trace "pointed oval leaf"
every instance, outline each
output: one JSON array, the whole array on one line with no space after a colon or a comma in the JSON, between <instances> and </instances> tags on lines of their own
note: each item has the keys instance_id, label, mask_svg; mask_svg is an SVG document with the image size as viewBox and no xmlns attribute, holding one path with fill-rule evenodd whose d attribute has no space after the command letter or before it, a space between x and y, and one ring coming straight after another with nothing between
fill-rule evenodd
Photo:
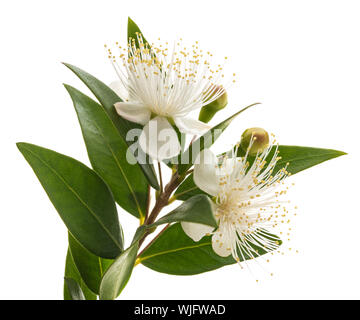
<instances>
[{"instance_id":1,"label":"pointed oval leaf","mask_svg":"<svg viewBox=\"0 0 360 320\"><path fill-rule=\"evenodd\" d=\"M68 289L68 291L71 297L71 300L86 300L86 299L79 284L78 285L77 281L71 278L65 277L64 280L66 285Z\"/></svg>"},{"instance_id":2,"label":"pointed oval leaf","mask_svg":"<svg viewBox=\"0 0 360 320\"><path fill-rule=\"evenodd\" d=\"M70 232L82 245L95 254L104 258L115 258L122 252L123 246L122 231L119 222L116 207L110 190L100 177L92 170L80 162L74 159L51 150L27 143L18 143L17 146L34 171L39 180L57 211Z\"/></svg>"},{"instance_id":3,"label":"pointed oval leaf","mask_svg":"<svg viewBox=\"0 0 360 320\"><path fill-rule=\"evenodd\" d=\"M90 90L95 96L103 107L114 124L119 132L122 139L129 145L133 143L126 141L126 137L129 131L134 128L141 129L141 126L135 123L126 120L118 115L114 107L114 103L121 101L120 97L110 88L102 82L93 76L81 69L77 67L70 64L64 63L64 65L70 69ZM156 176L155 172L150 160L148 163L138 164L146 177L150 185L154 188L158 190L160 189Z\"/></svg>"},{"instance_id":4,"label":"pointed oval leaf","mask_svg":"<svg viewBox=\"0 0 360 320\"><path fill-rule=\"evenodd\" d=\"M138 258L137 263L141 263L147 267L156 271L169 274L180 275L193 275L214 270L224 266L236 263L232 256L224 258L217 255L212 249L211 236L206 236L196 243L184 233L180 224L176 223L165 230ZM257 251L260 256L266 253L262 248L252 245L253 249ZM269 238L277 239L280 247L282 242L278 237L269 233L266 233ZM245 254L245 259L247 260L251 258Z\"/></svg>"},{"instance_id":5,"label":"pointed oval leaf","mask_svg":"<svg viewBox=\"0 0 360 320\"><path fill-rule=\"evenodd\" d=\"M281 158L277 163L274 169L274 173L286 166L288 162L287 171L292 174L292 175L328 160L333 159L346 154L345 152L329 149L318 148L297 146L293 146L281 145L278 150ZM269 154L268 158L269 160L275 150Z\"/></svg>"},{"instance_id":6,"label":"pointed oval leaf","mask_svg":"<svg viewBox=\"0 0 360 320\"><path fill-rule=\"evenodd\" d=\"M75 280L79 284L82 291L84 295L86 300L97 300L97 296L88 288L82 279L75 265L73 258L71 254L70 249L68 249L66 258L65 269L65 278L71 278ZM73 300L72 296L69 291L67 284L66 284L64 280L64 300Z\"/></svg>"},{"instance_id":7,"label":"pointed oval leaf","mask_svg":"<svg viewBox=\"0 0 360 320\"><path fill-rule=\"evenodd\" d=\"M100 287L100 300L113 300L120 295L121 292L125 287L131 275L135 262L138 249L138 241L135 241L132 245L121 254L108 269L105 274L102 280Z\"/></svg>"},{"instance_id":8,"label":"pointed oval leaf","mask_svg":"<svg viewBox=\"0 0 360 320\"><path fill-rule=\"evenodd\" d=\"M129 17L128 18L128 26L127 33L128 41L129 43L130 39L134 39L136 47L139 48L139 45L137 37L137 33L141 34L143 39L144 44L148 43L141 31L137 24Z\"/></svg>"},{"instance_id":9,"label":"pointed oval leaf","mask_svg":"<svg viewBox=\"0 0 360 320\"><path fill-rule=\"evenodd\" d=\"M208 148L215 142L222 133L237 116L241 113L253 106L254 106L260 103L254 103L242 109L233 115L212 128L203 135L193 142L185 152L181 154L177 157L178 169L180 175L183 175L187 170L191 168L197 156L203 149Z\"/></svg>"},{"instance_id":10,"label":"pointed oval leaf","mask_svg":"<svg viewBox=\"0 0 360 320\"><path fill-rule=\"evenodd\" d=\"M287 169L292 175L316 165L328 160L333 159L346 154L345 152L329 149L315 148L309 147L280 145L278 148L280 160L279 159L273 170L274 174L288 164ZM184 181L175 192L174 196L179 200L186 200L195 195L200 194L206 194L196 186L193 180L193 174L190 174ZM274 154L275 148L273 149L265 160L270 161ZM255 157L249 157L249 164L253 163ZM239 148L238 156L244 156L244 154Z\"/></svg>"},{"instance_id":11,"label":"pointed oval leaf","mask_svg":"<svg viewBox=\"0 0 360 320\"><path fill-rule=\"evenodd\" d=\"M182 183L178 188L174 194L174 197L178 200L182 200L184 201L196 195L202 194L206 194L206 193L197 187L193 179L193 174L190 174Z\"/></svg>"},{"instance_id":12,"label":"pointed oval leaf","mask_svg":"<svg viewBox=\"0 0 360 320\"><path fill-rule=\"evenodd\" d=\"M168 223L183 221L197 223L206 225L211 226L215 228L217 227L217 223L214 216L212 208L211 200L205 195L197 195L184 202L178 207L160 219L155 223L149 226L155 226L163 224Z\"/></svg>"},{"instance_id":13,"label":"pointed oval leaf","mask_svg":"<svg viewBox=\"0 0 360 320\"><path fill-rule=\"evenodd\" d=\"M129 163L127 157L132 157L132 155L127 153L128 145L122 138L111 120L101 105L71 86L65 85L65 86L73 101L75 109L77 113L91 164L94 169L104 180L110 188L117 203L124 209L133 215L140 218L144 218L147 204L148 191L146 178L138 165Z\"/></svg>"},{"instance_id":14,"label":"pointed oval leaf","mask_svg":"<svg viewBox=\"0 0 360 320\"><path fill-rule=\"evenodd\" d=\"M95 255L90 252L85 248L69 233L68 237L69 243L69 248L75 264L80 275L82 279L88 288L94 293L99 294L99 289L102 277L110 265L111 265L114 260L104 259Z\"/></svg>"}]
</instances>

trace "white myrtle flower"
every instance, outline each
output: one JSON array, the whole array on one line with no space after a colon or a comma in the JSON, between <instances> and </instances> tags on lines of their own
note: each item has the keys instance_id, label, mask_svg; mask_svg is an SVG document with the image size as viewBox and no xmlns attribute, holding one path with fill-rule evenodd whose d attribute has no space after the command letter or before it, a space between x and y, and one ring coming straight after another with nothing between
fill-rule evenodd
<instances>
[{"instance_id":1,"label":"white myrtle flower","mask_svg":"<svg viewBox=\"0 0 360 320\"><path fill-rule=\"evenodd\" d=\"M139 138L140 147L153 158L159 160L176 156L180 151L180 145L173 125L177 126L180 132L191 134L201 134L210 128L206 123L188 117L190 112L212 102L222 95L225 91L224 87L219 84L223 76L221 64L214 69L210 67L211 53L200 50L197 43L188 49L181 46L181 42L175 43L171 54L168 48L162 45L158 47L144 43L141 34L137 34L137 39L131 39L126 49L116 44L120 54L114 54L109 48L107 51L120 80L110 85L123 101L114 104L118 114L127 120L138 123L144 126L143 130ZM165 144L172 148L164 148Z\"/></svg>"},{"instance_id":2,"label":"white myrtle flower","mask_svg":"<svg viewBox=\"0 0 360 320\"><path fill-rule=\"evenodd\" d=\"M246 257L255 258L260 255L254 247L260 248L267 253L279 247L278 238L271 237L270 229L286 226L288 235L289 229L287 224L291 221L287 218L288 210L284 205L290 201L283 201L278 198L286 193L287 187L280 191L278 187L284 184L283 179L289 175L285 167L272 175L274 167L280 158L276 146L274 154L268 163L264 160L269 156L272 146L270 146L260 154L257 154L251 166L248 161L248 153L243 157L236 157L237 147L231 158L226 157L218 159L209 149L202 150L195 163L193 176L195 184L201 189L213 197L214 203L214 213L218 223L218 227L215 231L208 226L186 222L181 223L185 233L195 241L199 241L204 235L212 235L212 248L221 257L233 256L236 261L244 261Z\"/></svg>"}]
</instances>

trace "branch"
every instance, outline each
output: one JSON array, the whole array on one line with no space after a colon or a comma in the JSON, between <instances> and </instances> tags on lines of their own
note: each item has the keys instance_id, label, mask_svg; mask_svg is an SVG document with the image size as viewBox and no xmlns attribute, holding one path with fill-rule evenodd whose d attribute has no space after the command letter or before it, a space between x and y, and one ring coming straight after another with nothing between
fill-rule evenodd
<instances>
[{"instance_id":1,"label":"branch","mask_svg":"<svg viewBox=\"0 0 360 320\"><path fill-rule=\"evenodd\" d=\"M170 197L175 189L179 186L183 179L179 176L177 172L175 172L172 176L170 181L165 187L163 191L159 196L157 199L155 204L150 214L146 219L144 223L144 224L149 225L155 222L156 219L162 209L167 205L168 205ZM141 240L139 241L139 245L141 245L145 239L151 232L147 231Z\"/></svg>"},{"instance_id":2,"label":"branch","mask_svg":"<svg viewBox=\"0 0 360 320\"><path fill-rule=\"evenodd\" d=\"M163 185L162 174L160 160L158 163L159 181L160 179L160 193L164 192L163 191Z\"/></svg>"}]
</instances>

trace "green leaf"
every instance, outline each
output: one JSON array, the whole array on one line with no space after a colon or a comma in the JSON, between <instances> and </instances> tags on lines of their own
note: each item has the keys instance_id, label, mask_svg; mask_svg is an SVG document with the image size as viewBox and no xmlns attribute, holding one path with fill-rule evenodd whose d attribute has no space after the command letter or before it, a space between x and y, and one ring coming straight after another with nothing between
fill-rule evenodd
<instances>
[{"instance_id":1,"label":"green leaf","mask_svg":"<svg viewBox=\"0 0 360 320\"><path fill-rule=\"evenodd\" d=\"M66 63L63 64L70 69L90 90L98 100L108 114L111 120L112 120L119 131L122 137L126 137L127 133L130 129L137 128L141 128L141 126L135 123L129 121L119 116L116 111L114 105L117 102L122 102L121 98L109 87L99 80L90 74L83 70L73 65Z\"/></svg>"},{"instance_id":2,"label":"green leaf","mask_svg":"<svg viewBox=\"0 0 360 320\"><path fill-rule=\"evenodd\" d=\"M211 236L206 236L196 243L184 233L180 224L178 223L166 229L138 258L137 263L141 263L147 267L156 271L169 274L180 275L193 275L214 270L224 266L236 263L232 256L224 258L219 256L213 251L211 243ZM282 242L278 237L265 231L261 231L263 235L278 241L280 246ZM251 244L253 249L257 251L260 256L266 253L262 248ZM245 259L247 260L251 258L245 254Z\"/></svg>"},{"instance_id":3,"label":"green leaf","mask_svg":"<svg viewBox=\"0 0 360 320\"><path fill-rule=\"evenodd\" d=\"M141 34L143 39L143 43L145 44L148 43L141 31L135 22L129 17L128 18L128 28L127 33L128 41L130 41L130 39L134 39L136 47L139 48L139 43L137 37L137 33Z\"/></svg>"},{"instance_id":4,"label":"green leaf","mask_svg":"<svg viewBox=\"0 0 360 320\"><path fill-rule=\"evenodd\" d=\"M74 261L69 248L66 258L65 271L65 278L71 278L73 279L79 284L86 299L87 300L97 300L97 296L88 288L82 279L80 275L74 262ZM73 300L72 296L69 291L67 284L64 281L64 300Z\"/></svg>"},{"instance_id":5,"label":"green leaf","mask_svg":"<svg viewBox=\"0 0 360 320\"><path fill-rule=\"evenodd\" d=\"M193 142L185 152L181 154L177 157L178 166L178 170L180 175L184 174L187 170L191 168L198 154L205 148L209 148L236 117L241 113L249 108L260 103L254 103L242 109L227 119L223 121L208 131L203 135Z\"/></svg>"},{"instance_id":6,"label":"green leaf","mask_svg":"<svg viewBox=\"0 0 360 320\"><path fill-rule=\"evenodd\" d=\"M80 286L74 279L65 277L64 280L65 280L65 284L71 297L71 300L86 300L86 299L83 292L82 291Z\"/></svg>"},{"instance_id":7,"label":"green leaf","mask_svg":"<svg viewBox=\"0 0 360 320\"><path fill-rule=\"evenodd\" d=\"M125 287L131 275L134 266L139 245L138 241L134 241L132 245L121 254L108 269L104 275L100 287L100 300L113 300L117 298Z\"/></svg>"},{"instance_id":8,"label":"green leaf","mask_svg":"<svg viewBox=\"0 0 360 320\"><path fill-rule=\"evenodd\" d=\"M210 226L217 229L217 223L213 213L212 207L212 203L208 196L204 195L198 195L191 198L184 202L178 207L169 213L158 220L154 223L147 225L141 225L137 230L133 239L133 243L140 240L147 231L154 229L154 227L158 226L162 224L166 224L183 221L197 223Z\"/></svg>"},{"instance_id":9,"label":"green leaf","mask_svg":"<svg viewBox=\"0 0 360 320\"><path fill-rule=\"evenodd\" d=\"M277 163L274 169L274 173L286 166L287 162L289 164L286 170L292 174L295 174L306 169L326 161L346 154L345 152L329 149L314 148L310 147L294 146L288 146L284 145L278 147L279 155L281 158ZM276 151L274 149L269 155L267 159L270 160L271 155Z\"/></svg>"},{"instance_id":10,"label":"green leaf","mask_svg":"<svg viewBox=\"0 0 360 320\"><path fill-rule=\"evenodd\" d=\"M63 221L73 236L87 249L98 256L111 259L116 257L123 251L123 237L121 227L119 223L116 207L110 190L100 177L92 170L80 162L74 159L51 150L27 143L16 143L19 149L32 168Z\"/></svg>"},{"instance_id":11,"label":"green leaf","mask_svg":"<svg viewBox=\"0 0 360 320\"><path fill-rule=\"evenodd\" d=\"M278 149L280 158L273 170L274 174L281 169L285 167L288 162L289 164L286 170L292 174L292 175L316 165L328 160L347 154L345 152L329 149L325 149L308 147L279 145ZM174 196L179 200L186 200L195 195L200 194L206 194L196 186L193 180L193 174L190 174L184 181L175 192ZM275 151L274 147L266 159L269 162L273 156ZM238 156L244 156L244 153L239 147ZM253 163L255 157L249 157L249 164Z\"/></svg>"},{"instance_id":12,"label":"green leaf","mask_svg":"<svg viewBox=\"0 0 360 320\"><path fill-rule=\"evenodd\" d=\"M217 223L214 216L212 208L211 200L205 195L198 195L191 198L184 202L178 207L160 219L155 223L149 226L155 226L167 223L183 221L198 223L211 226L215 228L217 227Z\"/></svg>"},{"instance_id":13,"label":"green leaf","mask_svg":"<svg viewBox=\"0 0 360 320\"><path fill-rule=\"evenodd\" d=\"M99 289L102 278L105 272L114 260L103 259L93 254L86 249L69 233L68 235L69 243L69 248L75 264L80 275L83 280L88 288L94 293L99 294Z\"/></svg>"},{"instance_id":14,"label":"green leaf","mask_svg":"<svg viewBox=\"0 0 360 320\"><path fill-rule=\"evenodd\" d=\"M114 107L114 103L121 101L120 97L110 88L102 82L93 76L81 69L77 67L70 64L64 63L64 65L77 75L82 82L86 85L95 96L103 107L114 124L119 132L121 137L129 146L133 143L126 141L126 136L129 130L136 128L141 129L142 127L135 123L126 120L118 115ZM156 176L155 171L152 165L148 163L143 164L138 164L141 168L149 183L152 187L158 190L160 189Z\"/></svg>"},{"instance_id":15,"label":"green leaf","mask_svg":"<svg viewBox=\"0 0 360 320\"><path fill-rule=\"evenodd\" d=\"M174 194L174 197L178 200L182 200L184 201L196 195L202 194L206 194L206 193L197 187L193 179L193 174L190 174L182 183L178 188Z\"/></svg>"},{"instance_id":16,"label":"green leaf","mask_svg":"<svg viewBox=\"0 0 360 320\"><path fill-rule=\"evenodd\" d=\"M133 245L135 243L140 241L142 237L146 234L149 228L148 225L142 224L144 225L139 226L136 231L133 237L133 239L131 245Z\"/></svg>"},{"instance_id":17,"label":"green leaf","mask_svg":"<svg viewBox=\"0 0 360 320\"><path fill-rule=\"evenodd\" d=\"M110 188L118 204L124 209L135 216L143 219L146 211L148 190L147 185L147 180L138 164L130 164L127 159L127 152L128 147L127 143L123 140L113 123L106 113L102 106L71 86L65 85L73 101L82 130L90 161L94 169L104 180ZM135 160L130 153L128 157L132 157L135 162Z\"/></svg>"}]
</instances>

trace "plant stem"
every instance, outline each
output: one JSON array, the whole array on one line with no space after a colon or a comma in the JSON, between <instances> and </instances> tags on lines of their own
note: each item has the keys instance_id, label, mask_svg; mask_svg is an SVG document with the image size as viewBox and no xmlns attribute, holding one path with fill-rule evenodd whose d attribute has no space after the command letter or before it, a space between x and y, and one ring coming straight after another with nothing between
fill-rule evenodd
<instances>
[{"instance_id":1,"label":"plant stem","mask_svg":"<svg viewBox=\"0 0 360 320\"><path fill-rule=\"evenodd\" d=\"M145 222L148 217L150 208L151 198L151 187L149 183L148 187L147 200L146 207L145 220L144 220Z\"/></svg>"},{"instance_id":2,"label":"plant stem","mask_svg":"<svg viewBox=\"0 0 360 320\"><path fill-rule=\"evenodd\" d=\"M170 223L169 223L150 241L140 253L139 252L137 257L139 257L153 242L167 229L170 225Z\"/></svg>"},{"instance_id":3,"label":"plant stem","mask_svg":"<svg viewBox=\"0 0 360 320\"><path fill-rule=\"evenodd\" d=\"M181 182L182 182L183 178L180 177L176 171L172 176L169 183L167 184L156 200L156 202L150 214L145 221L144 224L149 225L155 222L156 219L162 209L169 203L169 199L174 190L178 187ZM139 240L139 245L141 245L145 239L151 232L152 231L147 231L140 241Z\"/></svg>"},{"instance_id":4,"label":"plant stem","mask_svg":"<svg viewBox=\"0 0 360 320\"><path fill-rule=\"evenodd\" d=\"M162 174L160 160L158 163L158 168L160 183L160 193L164 192L163 191L163 185Z\"/></svg>"}]
</instances>

